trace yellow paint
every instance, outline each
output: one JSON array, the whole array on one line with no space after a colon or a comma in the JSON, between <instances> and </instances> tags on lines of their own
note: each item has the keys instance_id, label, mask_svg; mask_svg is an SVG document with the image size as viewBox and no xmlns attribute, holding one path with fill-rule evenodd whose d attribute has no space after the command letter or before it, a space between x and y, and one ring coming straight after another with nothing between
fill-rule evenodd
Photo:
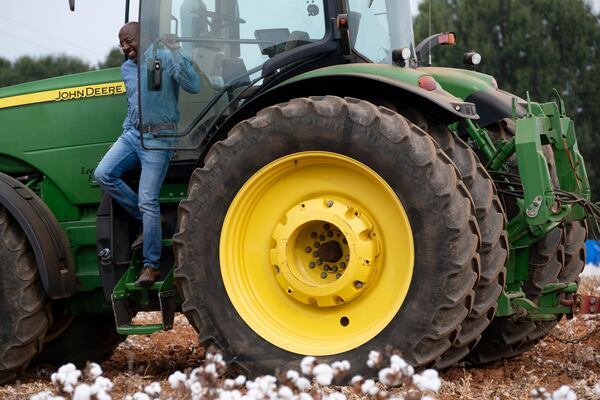
<instances>
[{"instance_id":1,"label":"yellow paint","mask_svg":"<svg viewBox=\"0 0 600 400\"><path fill-rule=\"evenodd\" d=\"M72 100L126 94L125 86L123 82L108 83L75 87L52 90L15 96L8 97L0 99L0 109L19 106L39 103L65 101Z\"/></svg>"},{"instance_id":2,"label":"yellow paint","mask_svg":"<svg viewBox=\"0 0 600 400\"><path fill-rule=\"evenodd\" d=\"M408 292L413 272L415 254L412 233L407 214L395 192L377 173L358 161L343 155L329 152L301 152L280 158L262 168L245 183L230 206L222 228L220 240L220 265L223 281L229 298L242 319L261 337L276 346L294 353L319 356L338 354L361 346L382 332L397 314ZM312 266L322 254L315 256L316 247L331 241L338 242L340 258L333 261Z\"/></svg>"}]
</instances>

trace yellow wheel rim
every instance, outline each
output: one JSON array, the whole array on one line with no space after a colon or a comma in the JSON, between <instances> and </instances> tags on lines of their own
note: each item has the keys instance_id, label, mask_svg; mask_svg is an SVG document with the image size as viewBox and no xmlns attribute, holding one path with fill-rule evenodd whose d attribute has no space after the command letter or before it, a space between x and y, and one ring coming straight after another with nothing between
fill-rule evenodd
<instances>
[{"instance_id":1,"label":"yellow wheel rim","mask_svg":"<svg viewBox=\"0 0 600 400\"><path fill-rule=\"evenodd\" d=\"M302 152L283 157L262 168L248 180L233 200L225 219L220 240L221 273L229 297L240 316L257 334L274 345L291 352L314 355L331 355L351 350L367 342L381 332L395 316L406 297L412 276L414 260L413 239L407 214L395 193L381 177L367 166L349 157L329 152Z\"/></svg>"}]
</instances>

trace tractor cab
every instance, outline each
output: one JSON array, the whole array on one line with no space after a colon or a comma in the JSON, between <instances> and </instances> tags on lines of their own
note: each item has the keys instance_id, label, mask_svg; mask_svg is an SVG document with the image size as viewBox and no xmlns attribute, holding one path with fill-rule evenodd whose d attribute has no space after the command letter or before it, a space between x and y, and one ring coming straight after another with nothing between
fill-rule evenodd
<instances>
[{"instance_id":1,"label":"tractor cab","mask_svg":"<svg viewBox=\"0 0 600 400\"><path fill-rule=\"evenodd\" d=\"M140 9L141 37L140 64L141 126L145 127L144 143L147 148L162 148L194 149L203 145L211 131L250 99L301 73L327 66L355 62L393 64L393 49L409 49L408 54L414 54L414 41L409 1L383 0L351 0L347 1L303 0L282 1L268 0L258 2L251 0L148 0L142 2ZM163 81L167 76L160 55L165 48L164 39L174 37L181 45L179 52L192 63L201 80L201 90L196 95L180 90L179 97L180 118L172 129L144 110L157 96L156 92L168 90Z\"/></svg>"}]
</instances>

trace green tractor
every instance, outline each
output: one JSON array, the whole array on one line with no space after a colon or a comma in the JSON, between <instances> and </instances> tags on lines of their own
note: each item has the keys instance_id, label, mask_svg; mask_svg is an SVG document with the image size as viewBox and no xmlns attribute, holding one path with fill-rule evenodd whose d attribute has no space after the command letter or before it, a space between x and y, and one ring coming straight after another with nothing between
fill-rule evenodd
<instances>
[{"instance_id":1,"label":"green tractor","mask_svg":"<svg viewBox=\"0 0 600 400\"><path fill-rule=\"evenodd\" d=\"M140 227L98 187L92 175L98 162L120 133L127 106L119 69L95 71L0 89L0 120L3 133L0 160L0 383L12 379L31 362L80 362L105 358L125 336L172 329L175 311L184 312L205 347L216 346L230 362L250 375L296 366L304 355L350 361L354 372L370 375L365 362L370 350L396 349L415 367L447 368L460 362L477 365L513 356L534 345L565 315L575 314L577 280L585 259L586 218L593 214L584 162L578 150L573 122L566 116L562 100L541 104L499 90L493 77L467 70L426 67L431 46L455 42L453 33L434 35L415 46L409 2L393 0L142 0L139 11L142 35L139 66L140 124L149 128L140 139L147 148L177 150L160 195L163 236L162 280L148 287L134 286L142 255L129 247ZM180 93L178 129L166 131L144 118L144 103L162 90L163 67L156 52L166 35L175 35L201 78L200 94ZM161 311L162 324L133 325L131 321L138 311ZM132 173L126 180L135 188L140 174ZM478 55L470 54L467 61L475 64Z\"/></svg>"}]
</instances>

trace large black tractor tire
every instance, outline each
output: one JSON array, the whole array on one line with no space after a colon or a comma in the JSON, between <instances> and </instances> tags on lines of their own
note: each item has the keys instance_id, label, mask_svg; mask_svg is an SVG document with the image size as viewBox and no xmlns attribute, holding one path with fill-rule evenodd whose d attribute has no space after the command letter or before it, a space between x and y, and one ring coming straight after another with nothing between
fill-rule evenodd
<instances>
[{"instance_id":1,"label":"large black tractor tire","mask_svg":"<svg viewBox=\"0 0 600 400\"><path fill-rule=\"evenodd\" d=\"M471 365L482 365L517 356L532 347L556 325L557 321L534 322L521 315L517 314L512 316L495 318L483 335L481 340L465 360ZM529 248L529 277L522 287L527 298L537 303L542 288L548 284L558 282L558 277L564 265L564 242L563 229L557 227Z\"/></svg>"},{"instance_id":2,"label":"large black tractor tire","mask_svg":"<svg viewBox=\"0 0 600 400\"><path fill-rule=\"evenodd\" d=\"M475 154L467 144L455 135L444 125L439 123L425 121L417 124L428 132L437 142L445 153L450 157L455 164L474 201L477 220L481 233L482 245L479 252L481 269L481 276L475 290L474 307L466 320L462 324L461 331L451 349L447 351L435 366L440 369L448 368L462 360L474 347L480 339L482 333L492 321L497 307L497 300L504 287L509 246L506 228L506 218L501 204L496 192L495 184Z\"/></svg>"},{"instance_id":3,"label":"large black tractor tire","mask_svg":"<svg viewBox=\"0 0 600 400\"><path fill-rule=\"evenodd\" d=\"M418 367L434 364L450 347L460 333L461 324L472 308L475 285L478 279L478 255L480 239L472 200L449 158L435 144L429 135L395 112L361 100L328 96L296 99L263 110L255 117L237 125L224 140L215 144L207 156L204 166L194 172L190 182L188 199L181 203L179 211L179 233L173 238L177 267L174 274L183 302L182 307L204 345L215 345L251 375L297 367L304 354L319 355L323 361L348 360L352 365L352 372L371 375L377 370L367 370L366 361L370 350L397 349L408 362ZM414 268L409 282L392 281L393 290L383 292L384 279L376 279L360 297L328 309L302 304L286 295L285 290L277 286L279 268L268 261L274 242L263 248L255 249L262 239L257 235L241 246L252 253L265 254L265 265L255 265L250 275L244 263L233 266L224 262L233 253L227 240L233 221L226 218L229 209L238 210L240 196L258 187L259 178L282 165L303 168L303 157L311 154L329 161L340 157L356 166L357 176L368 169L376 174L406 211L409 229L414 239ZM406 296L384 325L353 347L339 351L311 351L312 341L301 351L289 351L274 343L285 337L266 340L249 326L267 318L268 326L281 333L280 325L303 317L304 312L316 315L314 321L298 328L334 346L349 339L320 327L329 321L319 318L319 312L341 313L383 296L396 296L403 284L407 284ZM301 202L319 192L323 181L338 203L352 197L357 202L370 194L359 185L347 192L344 180L328 181L327 169L317 175L301 169L311 177L308 186L283 173L269 181L273 186L290 184L289 189L304 191L297 201ZM377 260L381 260L380 276L400 268L404 260L390 257L395 247L403 245L397 237L386 237L385 227L377 236L382 244ZM256 316L242 318L233 302L237 297L251 302L272 296L283 301L257 311ZM291 212L280 216L276 200L271 213L266 212L262 224L270 230L285 224ZM381 226L398 225L402 222L364 204L364 215L370 215ZM363 314L365 325L376 325L384 305ZM354 329L363 329L353 318L338 317L337 324ZM230 295L225 284L242 286L247 292ZM273 281L274 290L256 291L252 285L260 286L265 281ZM258 198L246 207L261 207ZM237 223L245 227L251 224L240 218Z\"/></svg>"},{"instance_id":4,"label":"large black tractor tire","mask_svg":"<svg viewBox=\"0 0 600 400\"><path fill-rule=\"evenodd\" d=\"M97 315L85 315L73 316L57 323L55 327L57 331L53 333L51 325L48 334L48 339L45 343L42 351L33 360L33 364L50 364L58 367L67 363L73 363L79 367L84 367L88 361L98 363L106 360L114 350L126 337L117 333L113 314L99 314Z\"/></svg>"},{"instance_id":5,"label":"large black tractor tire","mask_svg":"<svg viewBox=\"0 0 600 400\"><path fill-rule=\"evenodd\" d=\"M15 378L18 374L40 350L51 318L47 307L48 301L40 280L37 267L33 253L22 229L4 207L0 206L0 315L2 319L0 326L0 384L5 383Z\"/></svg>"}]
</instances>

